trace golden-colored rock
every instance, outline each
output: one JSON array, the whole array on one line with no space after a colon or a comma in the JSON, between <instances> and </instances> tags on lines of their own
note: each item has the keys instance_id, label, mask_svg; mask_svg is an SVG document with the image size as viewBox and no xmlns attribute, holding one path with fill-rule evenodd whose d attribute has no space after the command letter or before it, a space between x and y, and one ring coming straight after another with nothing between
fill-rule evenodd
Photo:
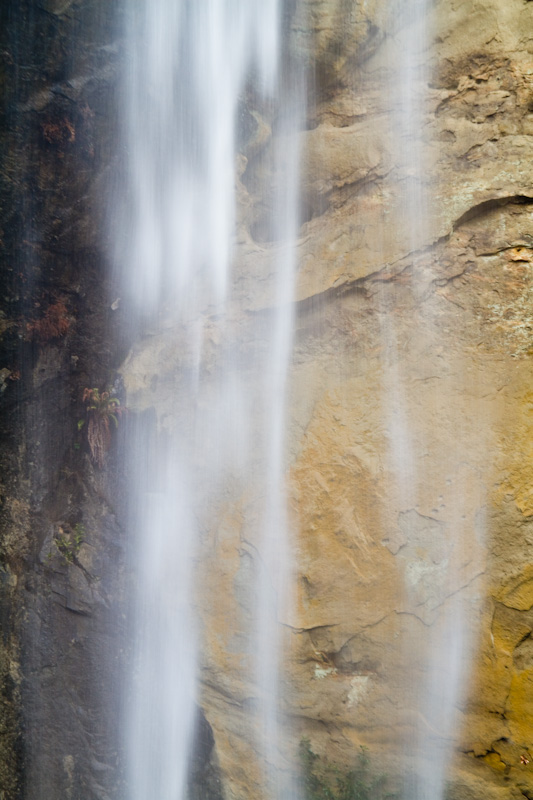
<instances>
[{"instance_id":1,"label":"golden-colored rock","mask_svg":"<svg viewBox=\"0 0 533 800\"><path fill-rule=\"evenodd\" d=\"M290 372L287 480L293 524L294 602L284 615L283 706L292 724L290 740L280 745L279 763L285 771L301 736L310 736L314 750L343 765L352 766L359 744L367 745L385 770L398 776L422 769L416 755L425 742L450 737L450 799L518 798L530 790L530 749L533 738L533 368L533 285L532 58L526 32L533 27L533 3L503 3L499 0L443 0L432 5L428 25L434 44L420 51L417 89L424 99L422 124L408 147L419 150L427 220L413 231L406 217L406 187L412 179L408 148L398 147L390 90L406 33L380 0L365 4L310 0L297 4L292 24L301 57L316 47L321 95L302 139L302 180L310 207L297 244L295 344ZM262 513L253 499L261 478L255 464L246 487L229 484L205 514L206 539L197 600L203 635L202 702L214 734L229 799L260 798L262 775L254 743L257 695L251 674L250 636L256 623L250 597L261 563L254 523ZM235 291L247 312L268 309L275 301L272 261L280 246L253 239L264 194L252 161L239 161L241 218L237 245ZM175 330L149 337L123 367L129 405L144 409L154 405L153 378L158 375L158 418L162 428L175 424L180 369L187 368L189 356L179 345ZM220 345L217 319L206 310L206 393ZM463 689L439 707L439 692L453 677ZM245 340L251 323L236 312L230 322ZM250 373L250 396L257 399L261 378ZM266 134L260 147L274 146Z\"/></svg>"},{"instance_id":2,"label":"golden-colored rock","mask_svg":"<svg viewBox=\"0 0 533 800\"><path fill-rule=\"evenodd\" d=\"M498 596L502 603L510 608L525 611L530 610L533 606L533 565L528 564L522 570L520 574L511 578L504 587L502 587Z\"/></svg>"}]
</instances>

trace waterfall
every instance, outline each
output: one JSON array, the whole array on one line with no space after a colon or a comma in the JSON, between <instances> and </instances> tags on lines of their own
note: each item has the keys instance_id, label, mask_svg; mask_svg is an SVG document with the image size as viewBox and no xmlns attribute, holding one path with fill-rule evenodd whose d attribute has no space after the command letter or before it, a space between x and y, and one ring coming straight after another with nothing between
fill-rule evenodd
<instances>
[{"instance_id":1,"label":"waterfall","mask_svg":"<svg viewBox=\"0 0 533 800\"><path fill-rule=\"evenodd\" d=\"M130 9L123 94L124 178L113 214L115 261L128 318L144 339L127 358L128 402L137 419L127 447L132 564L133 669L125 694L129 800L183 800L186 796L202 679L223 690L224 675L212 675L199 606L214 610L224 599L213 596L205 580L206 542L229 540L241 563L232 583L242 610L226 622L243 643L239 675L231 678L253 694L240 697L253 719L246 733L262 767L256 790L272 800L298 794L279 773L295 771L283 752L280 624L291 606L291 533L285 493L288 382L293 344L296 241L300 225L298 132L305 128L304 69L292 61L285 25L292 3L279 0L142 0ZM453 620L445 601L459 586L430 566L400 555L405 582L405 613L416 615L418 579L440 581L430 613L441 620L419 650L430 666L424 683L409 687L413 709L425 721L406 750L417 777L406 787L407 800L441 800L452 733L451 713L461 680L463 611ZM426 247L429 197L421 144L423 92L429 79L420 71L426 45L425 22L430 0L409 3L392 2L388 10L397 44L397 64L387 66L395 76L389 87L388 120L394 130L396 167L392 179L405 188L396 221L407 259ZM384 299L381 314L383 393L388 439L387 465L407 541L405 553L415 553L423 537L412 518L423 476L407 390L410 376L404 370L395 323ZM250 211L254 180L263 196ZM405 649L417 649L420 643L406 637ZM224 640L225 658L231 651L231 642Z\"/></svg>"},{"instance_id":2,"label":"waterfall","mask_svg":"<svg viewBox=\"0 0 533 800\"><path fill-rule=\"evenodd\" d=\"M247 649L255 655L242 671L256 689L255 749L263 755L263 787L277 797L274 763L278 757L279 655L279 615L290 600L288 593L290 562L283 476L286 384L291 347L294 240L298 226L298 155L293 134L303 112L303 90L296 79L284 80L279 68L282 49L281 8L278 0L143 0L129 10L123 109L126 177L117 195L114 217L115 263L130 323L143 330L157 356L176 366L161 374L149 364L151 409L136 406L134 386L128 393L128 405L137 412L136 432L128 445L132 547L134 664L125 699L128 800L179 800L187 795L188 772L197 710L202 634L196 608L210 588L199 585L198 562L209 525L220 531L228 508L243 516L244 534L232 531L234 551L245 546L256 577L244 592L250 615ZM268 233L261 248L272 277L272 292L261 313L249 314L240 289L234 242L241 232L236 193L237 154L245 134L238 122L242 114L260 130L269 130L261 109L272 110L286 147L265 157L273 176L273 203L264 226ZM257 493L243 512L243 496L250 480ZM255 374L256 396L249 396L249 373ZM242 111L245 95L252 99L253 113ZM246 342L239 337L246 327Z\"/></svg>"},{"instance_id":3,"label":"waterfall","mask_svg":"<svg viewBox=\"0 0 533 800\"><path fill-rule=\"evenodd\" d=\"M447 772L457 734L457 707L461 700L466 656L466 632L467 598L461 593L468 581L461 582L459 563L469 532L466 527L464 501L459 488L452 500L457 509L447 537L439 530L438 511L425 519L408 510L422 508L429 446L422 438L406 389L413 377L406 365L415 361L399 351L394 314L384 312L382 326L388 373L386 392L388 396L389 462L405 536L404 587L406 610L418 616L427 627L423 641L414 628L405 638L404 649L419 653L422 669L419 680L413 679L407 693L418 717L414 737L405 746L405 754L414 764L403 793L410 800L441 800L445 796ZM400 224L410 265L415 264L431 241L430 227L435 179L435 166L428 157L425 106L431 81L428 53L431 0L400 1L392 4L395 47L393 51L392 79L388 93L395 138L396 180L401 187L402 207ZM422 282L415 270L409 289L415 298L422 299L430 281L438 280L438 271L431 267ZM429 312L425 314L419 336L434 340L438 325ZM448 443L444 451L431 453L430 459L445 461L453 449ZM454 440L454 430L449 430L450 442Z\"/></svg>"}]
</instances>

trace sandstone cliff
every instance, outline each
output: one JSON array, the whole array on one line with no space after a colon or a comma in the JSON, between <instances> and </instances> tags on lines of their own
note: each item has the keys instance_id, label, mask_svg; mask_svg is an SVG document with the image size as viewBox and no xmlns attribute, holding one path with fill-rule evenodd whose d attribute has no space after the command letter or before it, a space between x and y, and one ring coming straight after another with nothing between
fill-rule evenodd
<instances>
[{"instance_id":1,"label":"sandstone cliff","mask_svg":"<svg viewBox=\"0 0 533 800\"><path fill-rule=\"evenodd\" d=\"M296 531L297 608L287 620L286 712L298 731L331 759L349 764L357 744L366 744L385 770L396 777L417 769L414 752L422 739L444 735L439 714L426 713L422 696L429 666L443 686L455 637L463 636L460 692L454 709L455 755L449 775L451 798L533 796L529 750L531 739L531 507L531 170L531 4L436 3L425 23L431 45L416 56L423 113L416 140L407 145L420 153L428 222L410 234L404 212L410 161L395 139L394 90L401 49L412 40L391 7L373 3L363 25L361 8L310 2L319 96L302 137L304 194L309 210L299 243L297 339L291 377L289 482ZM255 793L240 766L249 752L228 721L245 715L247 689L228 680L243 657L225 620L240 620L238 587L245 574L253 581L252 551L230 533L240 521L227 520L206 561L206 584L228 599L213 619L208 602L202 606L207 634L206 713L214 728L222 768L236 798ZM259 206L252 161L242 176L244 203ZM249 307L258 311L271 303L268 285L258 295L244 277ZM262 256L243 232L243 265ZM395 461L399 430L408 452Z\"/></svg>"}]
</instances>

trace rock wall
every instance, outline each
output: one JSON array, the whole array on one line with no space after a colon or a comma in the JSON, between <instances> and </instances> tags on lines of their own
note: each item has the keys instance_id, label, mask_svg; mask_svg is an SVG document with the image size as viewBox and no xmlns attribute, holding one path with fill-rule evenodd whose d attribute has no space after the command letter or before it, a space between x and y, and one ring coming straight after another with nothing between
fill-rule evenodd
<instances>
[{"instance_id":1,"label":"rock wall","mask_svg":"<svg viewBox=\"0 0 533 800\"><path fill-rule=\"evenodd\" d=\"M425 21L431 46L416 51L423 121L408 149L399 148L392 86L409 30L396 3L309 0L292 4L287 24L294 53L303 60L313 53L313 94L307 128L300 134L305 218L298 244L296 341L291 372L287 477L293 514L295 575L293 608L285 620L284 709L291 734L280 749L294 755L301 737L342 769L353 765L360 743L400 789L417 769L417 744L443 732L420 696L431 662L437 681L445 682L447 652L462 625L465 645L459 657L463 689L454 705L453 758L449 773L449 798L532 798L533 570L528 548L533 536L531 351L533 347L531 135L533 131L533 5L525 0L436 0ZM119 504L121 469L112 452L105 472L96 471L76 430L83 388L113 382L119 363L132 415L155 406L160 417L179 405L179 390L165 401L152 394L153 378L188 368L175 332L127 342L120 332L126 311L112 309L105 271L105 188L117 156L117 70L120 4L53 2L5 3L1 11L3 116L1 146L7 166L1 188L3 267L7 286L2 300L3 522L0 580L2 619L0 773L5 799L102 798L120 795L119 707L112 676L120 672L124 599L124 513ZM261 794L260 762L252 747L256 699L247 675L246 631L255 624L248 597L261 566L253 536L255 475L244 493L229 486L206 511L197 603L203 630L202 696L205 763L216 750L226 800L241 800ZM250 397L258 397L260 383L246 331L268 322L272 296L269 261L276 244L268 241L269 162L273 120L249 98L243 103L250 129L239 162L238 285L242 310L236 320ZM413 238L405 223L405 200L413 149L420 153L428 219ZM206 399L220 347L217 319L206 319L209 332L204 373ZM46 340L37 322L56 304L66 329ZM77 526L83 526L83 541L68 558L58 547L62 536L72 541ZM423 5L415 2L410 25L419 26ZM280 769L291 769L281 753Z\"/></svg>"},{"instance_id":2,"label":"rock wall","mask_svg":"<svg viewBox=\"0 0 533 800\"><path fill-rule=\"evenodd\" d=\"M365 745L397 784L409 786L409 775L424 767L415 758L423 740L445 738L444 710L426 708L428 677L445 687L451 648L459 635L463 641L457 668L463 686L452 706L454 753L448 776L450 797L533 797L531 778L531 580L531 297L532 194L531 169L531 5L484 2L435 3L425 22L431 45L417 54L423 121L407 148L398 147L393 93L401 51L411 40L394 4L309 3L296 6L294 47L316 48L317 99L301 138L304 201L307 215L298 245L297 336L291 372L289 445L291 466L288 474L296 535L296 607L286 620L285 711L293 729L287 752L305 735L316 751L345 766L353 764L358 745ZM247 495L236 505L219 503L201 574L201 611L205 628L205 712L213 727L229 797L243 798L260 794L261 774L252 772L253 688L241 678L250 657L234 633L251 625L241 586L251 587L260 569ZM244 150L245 165L241 175L242 224L240 253L244 306L267 317L272 298L267 266L270 245L260 245L265 198L259 178L269 155ZM404 216L412 148L420 153L427 220L413 235ZM139 387L138 361L133 357L124 371L132 396ZM300 33L305 12L315 25L307 39ZM214 321L211 360L216 363L217 333Z\"/></svg>"},{"instance_id":3,"label":"rock wall","mask_svg":"<svg viewBox=\"0 0 533 800\"><path fill-rule=\"evenodd\" d=\"M107 3L23 2L2 3L0 31L1 150L3 167L0 189L2 289L1 306L2 525L0 539L2 634L0 661L2 696L0 748L0 794L5 800L109 797L121 781L117 766L119 697L110 678L120 655L121 630L115 610L122 593L122 532L117 520L117 471L111 463L105 476L95 471L76 423L85 413L81 401L84 387L106 384L120 360L120 342L109 307L105 260L101 244L102 188L114 153L117 102L114 93L118 18Z\"/></svg>"}]
</instances>

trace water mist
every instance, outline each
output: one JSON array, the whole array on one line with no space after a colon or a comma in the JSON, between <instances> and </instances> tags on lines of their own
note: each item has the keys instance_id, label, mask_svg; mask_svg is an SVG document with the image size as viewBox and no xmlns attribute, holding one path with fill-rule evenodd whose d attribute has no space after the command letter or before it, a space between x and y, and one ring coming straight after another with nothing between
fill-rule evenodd
<instances>
[{"instance_id":1,"label":"water mist","mask_svg":"<svg viewBox=\"0 0 533 800\"><path fill-rule=\"evenodd\" d=\"M125 180L116 209L115 261L120 277L121 295L133 325L143 332L145 356L129 355L129 404L136 412L137 425L125 455L130 466L130 520L133 542L133 674L127 684L125 720L129 800L185 800L205 653L197 605L200 594L217 603L198 579L204 544L210 535L225 535L226 517L232 517L233 548L241 550L252 577L238 584L248 616L246 623L228 620L244 642L240 681L254 690L248 701L254 750L261 765L260 790L271 800L300 794L281 773L297 772L283 751L281 622L291 606L292 561L286 492L286 437L295 309L293 299L300 218L299 143L306 116L303 68L292 61L284 27L292 3L281 0L143 0L130 12L124 85ZM406 254L416 257L427 241L428 184L422 163L422 106L429 76L422 74L429 0L391 4L389 13L398 46L388 112L403 197L401 228ZM424 720L406 751L416 777L406 788L406 800L441 800L452 735L451 713L461 684L463 610L453 618L445 599L457 588L443 577L430 612L441 619L420 651L429 665L420 686L412 688L415 712ZM416 508L423 474L397 328L384 299L381 314L383 398L388 434L387 463L407 532L407 552L416 551L418 530L410 531L410 510ZM240 224L239 190L249 159L267 196L253 225ZM246 289L255 266L237 258L236 239L249 237L248 254L261 261L259 300L250 301ZM416 583L426 566L404 560L405 609L417 606ZM135 386L145 382L149 373L151 402L135 407ZM247 126L256 124L256 151L242 155ZM160 376L141 361L152 357L176 366Z\"/></svg>"},{"instance_id":2,"label":"water mist","mask_svg":"<svg viewBox=\"0 0 533 800\"><path fill-rule=\"evenodd\" d=\"M443 452L431 452L431 446L422 436L410 401L408 388L413 379L409 365L417 361L399 350L395 314L385 308L382 317L382 336L385 347L386 397L389 436L388 459L405 535L404 592L405 609L421 619L423 635L414 628L405 638L403 648L420 654L421 674L408 689L408 695L418 717L412 741L405 743L405 753L413 765L403 793L410 800L441 800L445 796L447 772L457 734L457 707L461 700L467 652L466 641L466 617L468 613L468 598L464 596L458 568L465 542L471 534L465 527L464 499L459 487L452 498L456 511L448 532L443 534L437 521L411 510L424 508L424 483L428 461L446 461L453 450L448 443ZM432 267L417 271L417 263L422 264L428 243L435 182L435 165L428 155L425 108L431 81L428 52L431 42L430 22L431 0L391 3L395 45L388 95L394 139L394 154L398 171L395 179L401 188L402 207L400 221L412 274L409 278L411 296L421 303L430 285L438 276ZM424 313L419 336L432 343L438 339L437 322L429 311ZM455 431L449 431L451 442Z\"/></svg>"},{"instance_id":3,"label":"water mist","mask_svg":"<svg viewBox=\"0 0 533 800\"><path fill-rule=\"evenodd\" d=\"M238 224L235 190L239 108L245 92L252 92L258 103L276 109L277 125L285 141L290 141L303 113L302 86L297 80L284 81L280 74L282 9L278 0L214 0L192 3L182 0L144 0L131 12L127 37L127 69L124 84L124 131L127 152L126 179L119 202L115 260L131 317L156 344L164 339L174 356L179 350L179 371L153 388L156 417L138 414L137 434L128 446L127 459L131 466L131 526L134 533L134 673L127 689L125 728L130 800L179 800L187 796L188 772L195 724L201 630L194 609L196 564L207 508L216 515L226 485L234 485L236 507L251 471L259 491L248 526L253 528L256 584L248 599L254 623L247 632L254 663L243 668L257 689L255 749L262 754L264 786L277 797L274 763L278 758L279 654L278 615L289 601L290 562L283 476L286 380L291 349L294 240L298 226L298 151L271 154L270 163L277 189L268 221L269 241L264 246L274 278L271 306L258 321L247 323L247 336L256 342L252 368L260 378L260 394L253 403L244 374L250 369L235 321L241 314L234 265L234 240ZM213 336L217 343L209 371L204 364Z\"/></svg>"}]
</instances>

